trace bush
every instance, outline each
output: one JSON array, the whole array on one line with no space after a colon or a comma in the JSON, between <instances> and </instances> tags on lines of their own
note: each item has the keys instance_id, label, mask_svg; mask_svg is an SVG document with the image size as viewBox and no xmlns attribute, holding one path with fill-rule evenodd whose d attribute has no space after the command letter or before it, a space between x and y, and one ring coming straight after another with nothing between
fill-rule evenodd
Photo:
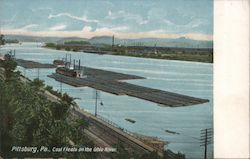
<instances>
[{"instance_id":1,"label":"bush","mask_svg":"<svg viewBox=\"0 0 250 159\"><path fill-rule=\"evenodd\" d=\"M56 48L56 50L61 50L61 46L57 45Z\"/></svg>"},{"instance_id":2,"label":"bush","mask_svg":"<svg viewBox=\"0 0 250 159\"><path fill-rule=\"evenodd\" d=\"M46 42L45 47L49 47L54 48L56 45L53 43L47 43Z\"/></svg>"},{"instance_id":3,"label":"bush","mask_svg":"<svg viewBox=\"0 0 250 159\"><path fill-rule=\"evenodd\" d=\"M68 47L66 47L65 49L66 51L70 51L72 50Z\"/></svg>"}]
</instances>

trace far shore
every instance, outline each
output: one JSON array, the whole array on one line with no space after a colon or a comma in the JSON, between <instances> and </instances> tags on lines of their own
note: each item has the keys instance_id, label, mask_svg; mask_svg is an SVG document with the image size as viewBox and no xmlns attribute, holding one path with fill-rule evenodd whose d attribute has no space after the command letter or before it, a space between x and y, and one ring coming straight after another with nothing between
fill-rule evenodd
<instances>
[{"instance_id":1,"label":"far shore","mask_svg":"<svg viewBox=\"0 0 250 159\"><path fill-rule=\"evenodd\" d=\"M100 47L98 48L91 45L84 45L86 46L78 45L58 45L50 43L46 43L43 47L51 49L70 51L79 52L89 53L103 55L114 55L125 56L136 57L147 58L160 59L171 60L190 61L208 63L213 63L213 54L212 49L196 48L178 48L156 47L158 48L153 47L139 46L141 47L135 46L115 46L111 47L111 46Z\"/></svg>"}]
</instances>

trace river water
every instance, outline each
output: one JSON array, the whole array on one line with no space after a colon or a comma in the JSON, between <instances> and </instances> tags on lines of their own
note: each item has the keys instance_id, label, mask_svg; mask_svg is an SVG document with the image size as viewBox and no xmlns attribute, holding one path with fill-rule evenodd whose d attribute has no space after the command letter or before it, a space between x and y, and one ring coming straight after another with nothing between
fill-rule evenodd
<instances>
[{"instance_id":1,"label":"river water","mask_svg":"<svg viewBox=\"0 0 250 159\"><path fill-rule=\"evenodd\" d=\"M154 103L128 96L118 96L103 92L99 92L98 106L98 115L99 115L132 132L150 136L155 136L170 143L165 147L175 152L180 152L185 154L187 158L203 158L204 154L204 147L200 147L199 141L201 129L209 128L213 128L213 64L168 60L128 57L123 56L101 55L91 54L79 52L70 52L47 49L41 47L41 44L29 43L24 43L21 45L6 45L0 49L1 53L5 53L7 50L16 49L16 57L28 60L31 60L43 63L51 63L55 59L60 59L64 57L66 53L72 53L72 59L81 59L81 63L85 66L146 77L146 79L136 80L127 80L126 82L149 87L173 92L200 98L209 99L209 103L184 107L173 108L167 107L162 107ZM62 83L62 91L67 93L75 98L78 105L86 111L94 113L95 97L93 88L84 87L76 88ZM45 81L47 85L53 86L55 90L60 90L60 83L46 76L56 71L53 69L26 69L19 67L17 68L30 79L37 78L39 73L39 78ZM212 158L213 152L213 144L208 145L208 157ZM125 120L127 117L136 121L135 123L131 123ZM166 132L165 130L177 132L178 134ZM99 104L102 101L103 106Z\"/></svg>"}]
</instances>

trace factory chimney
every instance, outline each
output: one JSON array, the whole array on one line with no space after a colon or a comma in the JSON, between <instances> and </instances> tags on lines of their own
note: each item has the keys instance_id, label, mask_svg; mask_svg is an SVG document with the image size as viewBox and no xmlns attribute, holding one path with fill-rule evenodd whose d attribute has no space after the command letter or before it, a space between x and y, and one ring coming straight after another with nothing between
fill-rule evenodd
<instances>
[{"instance_id":1,"label":"factory chimney","mask_svg":"<svg viewBox=\"0 0 250 159\"><path fill-rule=\"evenodd\" d=\"M112 37L112 49L114 46L114 34Z\"/></svg>"}]
</instances>

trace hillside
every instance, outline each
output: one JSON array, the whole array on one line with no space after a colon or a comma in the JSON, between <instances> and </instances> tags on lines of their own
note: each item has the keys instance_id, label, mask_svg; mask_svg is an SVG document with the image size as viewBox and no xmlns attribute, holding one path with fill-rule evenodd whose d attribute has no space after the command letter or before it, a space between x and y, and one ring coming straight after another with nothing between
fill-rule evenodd
<instances>
[{"instance_id":1,"label":"hillside","mask_svg":"<svg viewBox=\"0 0 250 159\"><path fill-rule=\"evenodd\" d=\"M134 46L155 46L155 45L159 47L175 47L194 48L213 48L213 42L211 41L206 41L194 40L183 37L175 39L170 39L152 38L134 39L125 39L115 38L115 44L121 45ZM112 37L110 36L102 36L98 37L94 37L88 40L92 43L96 43L111 44L112 42Z\"/></svg>"}]
</instances>

